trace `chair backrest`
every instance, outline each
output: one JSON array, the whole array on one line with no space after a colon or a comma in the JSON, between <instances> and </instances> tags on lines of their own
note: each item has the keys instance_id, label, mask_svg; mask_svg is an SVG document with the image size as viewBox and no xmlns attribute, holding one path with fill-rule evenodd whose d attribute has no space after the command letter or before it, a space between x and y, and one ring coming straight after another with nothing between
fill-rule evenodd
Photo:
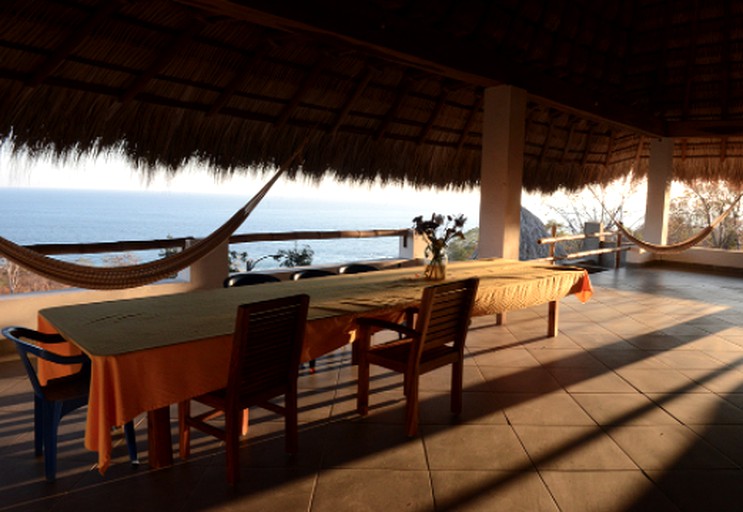
<instances>
[{"instance_id":1,"label":"chair backrest","mask_svg":"<svg viewBox=\"0 0 743 512\"><path fill-rule=\"evenodd\" d=\"M36 371L30 359L29 354L53 363L65 365L82 365L79 374L90 374L90 360L86 355L64 356L50 351L35 343L42 343L46 345L67 342L60 334L48 334L22 327L11 326L2 329L2 335L14 344L30 380L35 393L39 398L47 400L44 389L40 382Z\"/></svg>"},{"instance_id":2,"label":"chair backrest","mask_svg":"<svg viewBox=\"0 0 743 512\"><path fill-rule=\"evenodd\" d=\"M380 270L376 267L371 265L363 264L350 264L340 268L339 271L340 274L354 274L375 271Z\"/></svg>"},{"instance_id":3,"label":"chair backrest","mask_svg":"<svg viewBox=\"0 0 743 512\"><path fill-rule=\"evenodd\" d=\"M223 285L226 288L232 287L253 285L274 282L280 282L280 279L272 275L268 274L253 273L247 272L249 273L241 273L230 276L224 280Z\"/></svg>"},{"instance_id":4,"label":"chair backrest","mask_svg":"<svg viewBox=\"0 0 743 512\"><path fill-rule=\"evenodd\" d=\"M411 353L419 361L423 352L445 345L452 344L456 350L463 351L464 344L469 326L471 314L479 282L479 278L472 278L464 280L455 281L438 285L430 286L424 289L419 315L416 325L416 330L421 334L417 341L418 345Z\"/></svg>"},{"instance_id":5,"label":"chair backrest","mask_svg":"<svg viewBox=\"0 0 743 512\"><path fill-rule=\"evenodd\" d=\"M294 280L321 277L336 275L334 272L326 270L320 269L308 269L304 270L298 271L291 275L291 279Z\"/></svg>"},{"instance_id":6,"label":"chair backrest","mask_svg":"<svg viewBox=\"0 0 743 512\"><path fill-rule=\"evenodd\" d=\"M305 294L292 296L242 305L238 307L228 381L228 400L242 401L248 397L252 399L266 399L283 394L297 385L298 373L309 303L309 296Z\"/></svg>"}]
</instances>

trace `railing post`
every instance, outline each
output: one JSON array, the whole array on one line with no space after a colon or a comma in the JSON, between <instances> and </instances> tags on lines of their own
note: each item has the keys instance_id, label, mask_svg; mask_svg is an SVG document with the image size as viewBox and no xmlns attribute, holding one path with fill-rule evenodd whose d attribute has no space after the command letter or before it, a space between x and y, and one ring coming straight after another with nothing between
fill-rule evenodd
<instances>
[{"instance_id":1,"label":"railing post","mask_svg":"<svg viewBox=\"0 0 743 512\"><path fill-rule=\"evenodd\" d=\"M551 264L555 264L556 243L558 242L553 242L549 244L549 256L551 260ZM551 235L553 239L556 238L557 234L557 226L558 225L554 224L551 227Z\"/></svg>"},{"instance_id":2,"label":"railing post","mask_svg":"<svg viewBox=\"0 0 743 512\"><path fill-rule=\"evenodd\" d=\"M616 238L616 247L617 251L615 254L615 271L621 267L621 256L623 251L620 250L622 246L622 236L621 232L617 231Z\"/></svg>"},{"instance_id":3,"label":"railing post","mask_svg":"<svg viewBox=\"0 0 743 512\"><path fill-rule=\"evenodd\" d=\"M400 237L399 256L400 259L423 259L425 255L426 242L423 236L416 234L414 230L410 229L406 234Z\"/></svg>"}]
</instances>

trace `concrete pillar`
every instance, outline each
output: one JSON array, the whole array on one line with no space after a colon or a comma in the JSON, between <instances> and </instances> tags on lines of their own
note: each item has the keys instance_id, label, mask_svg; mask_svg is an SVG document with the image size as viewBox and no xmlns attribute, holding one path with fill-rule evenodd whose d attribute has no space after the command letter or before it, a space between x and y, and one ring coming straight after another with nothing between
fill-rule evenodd
<instances>
[{"instance_id":1,"label":"concrete pillar","mask_svg":"<svg viewBox=\"0 0 743 512\"><path fill-rule=\"evenodd\" d=\"M209 289L221 287L229 272L229 243L225 241L211 252L190 266L190 289L196 290L201 289Z\"/></svg>"},{"instance_id":2,"label":"concrete pillar","mask_svg":"<svg viewBox=\"0 0 743 512\"><path fill-rule=\"evenodd\" d=\"M521 198L525 137L526 107L526 90L504 85L485 89L482 149L479 258L500 257L514 259L519 259Z\"/></svg>"},{"instance_id":3,"label":"concrete pillar","mask_svg":"<svg viewBox=\"0 0 743 512\"><path fill-rule=\"evenodd\" d=\"M672 178L673 141L670 137L651 141L650 150L646 207L643 237L648 242L663 244L667 242L668 217L670 197L670 189Z\"/></svg>"},{"instance_id":4,"label":"concrete pillar","mask_svg":"<svg viewBox=\"0 0 743 512\"><path fill-rule=\"evenodd\" d=\"M400 237L399 254L399 259L422 259L425 257L426 241L424 237L415 233L416 232L411 228L405 236Z\"/></svg>"}]
</instances>

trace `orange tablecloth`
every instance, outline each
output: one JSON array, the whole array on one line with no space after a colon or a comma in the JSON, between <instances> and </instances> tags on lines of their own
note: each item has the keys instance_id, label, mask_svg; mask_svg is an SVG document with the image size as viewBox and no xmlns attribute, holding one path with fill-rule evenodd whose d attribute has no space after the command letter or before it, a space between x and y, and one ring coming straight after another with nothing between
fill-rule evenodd
<instances>
[{"instance_id":1,"label":"orange tablecloth","mask_svg":"<svg viewBox=\"0 0 743 512\"><path fill-rule=\"evenodd\" d=\"M40 329L57 331L90 356L92 363L91 386L85 440L86 447L99 452L99 469L103 474L110 463L111 427L123 424L143 412L157 409L225 386L231 340L237 305L302 292L312 297L302 360L309 360L336 349L354 340L356 318L367 314L396 320L403 308L418 303L423 287L432 283L422 279L423 268L418 267L350 275L133 299L49 308L39 312ZM554 301L573 293L585 302L593 292L586 271L496 259L449 264L447 281L478 275L480 282L474 315L499 313Z\"/></svg>"}]
</instances>

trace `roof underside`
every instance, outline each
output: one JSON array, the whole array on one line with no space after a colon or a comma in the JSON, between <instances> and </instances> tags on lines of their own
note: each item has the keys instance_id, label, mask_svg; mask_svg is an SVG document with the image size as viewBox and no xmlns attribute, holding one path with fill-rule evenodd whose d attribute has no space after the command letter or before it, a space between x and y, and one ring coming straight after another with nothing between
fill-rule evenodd
<instances>
[{"instance_id":1,"label":"roof underside","mask_svg":"<svg viewBox=\"0 0 743 512\"><path fill-rule=\"evenodd\" d=\"M483 0L329 0L295 2L236 0L16 0L0 2L0 137L10 140L15 150L52 151L60 157L117 148L141 168L178 170L189 161L199 161L219 173L276 164L286 158L309 135L301 169L305 174L361 181L380 180L446 187L474 187L479 181L484 88L508 83L526 89L528 97L524 183L527 189L545 191L606 182L635 170L636 176L646 173L649 141L660 136L675 137L675 174L678 179L721 178L743 184L743 3L732 0L519 0L490 2Z\"/></svg>"}]
</instances>

